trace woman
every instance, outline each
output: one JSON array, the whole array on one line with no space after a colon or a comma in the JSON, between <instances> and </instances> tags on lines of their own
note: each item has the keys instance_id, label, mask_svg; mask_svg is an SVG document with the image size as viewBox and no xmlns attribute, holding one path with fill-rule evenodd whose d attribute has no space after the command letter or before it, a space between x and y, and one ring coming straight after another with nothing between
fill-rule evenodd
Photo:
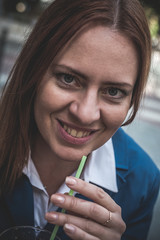
<instances>
[{"instance_id":1,"label":"woman","mask_svg":"<svg viewBox=\"0 0 160 240\"><path fill-rule=\"evenodd\" d=\"M62 226L58 234L63 239L129 239L146 239L151 220L153 208L157 196L160 179L159 171L146 153L128 136L124 133L120 127L133 121L145 86L150 66L151 48L151 42L147 22L142 8L137 0L56 0L44 12L33 30L20 55L10 75L9 80L2 97L0 114L1 140L0 180L1 192L0 227L1 231L12 226L25 225L31 225L52 230L55 224ZM83 155L89 156L81 179L74 179L75 172ZM66 194L70 188L77 192L76 196L72 197ZM56 210L58 206L67 210L67 215ZM127 113L131 109L131 114L127 119Z\"/></svg>"}]
</instances>

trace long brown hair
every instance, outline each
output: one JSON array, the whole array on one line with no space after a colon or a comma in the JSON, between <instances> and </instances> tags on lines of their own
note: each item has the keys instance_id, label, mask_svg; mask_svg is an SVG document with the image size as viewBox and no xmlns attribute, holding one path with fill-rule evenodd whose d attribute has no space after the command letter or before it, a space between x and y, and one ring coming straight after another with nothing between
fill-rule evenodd
<instances>
[{"instance_id":1,"label":"long brown hair","mask_svg":"<svg viewBox=\"0 0 160 240\"><path fill-rule=\"evenodd\" d=\"M150 64L151 46L150 35L146 18L143 9L137 0L55 0L44 12L35 26L13 68L7 82L2 96L0 108L0 185L1 193L9 190L14 186L16 179L20 177L24 166L27 162L29 153L29 148L36 129L36 125L34 119L34 101L39 84L44 74L55 57L63 48L67 42L85 26L92 23L97 22L105 25L119 31L129 38L135 45L139 58L139 71L133 94L131 105L133 108L132 114L126 124L133 120L138 109L139 104L147 78Z\"/></svg>"}]
</instances>

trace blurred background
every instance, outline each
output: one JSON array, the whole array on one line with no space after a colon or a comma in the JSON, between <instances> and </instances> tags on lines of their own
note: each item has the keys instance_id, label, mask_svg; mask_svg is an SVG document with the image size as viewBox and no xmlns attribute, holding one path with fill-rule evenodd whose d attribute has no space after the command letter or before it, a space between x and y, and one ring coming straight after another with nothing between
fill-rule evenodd
<instances>
[{"instance_id":1,"label":"blurred background","mask_svg":"<svg viewBox=\"0 0 160 240\"><path fill-rule=\"evenodd\" d=\"M149 23L152 39L152 63L146 91L138 113L133 123L128 126L124 127L124 130L137 141L150 156L158 167L160 170L160 0L143 0L142 3L145 9ZM0 0L0 92L2 90L11 69L27 37L34 25L38 17L42 12L53 0ZM160 193L154 210L154 214L149 236L147 240L160 240Z\"/></svg>"}]
</instances>

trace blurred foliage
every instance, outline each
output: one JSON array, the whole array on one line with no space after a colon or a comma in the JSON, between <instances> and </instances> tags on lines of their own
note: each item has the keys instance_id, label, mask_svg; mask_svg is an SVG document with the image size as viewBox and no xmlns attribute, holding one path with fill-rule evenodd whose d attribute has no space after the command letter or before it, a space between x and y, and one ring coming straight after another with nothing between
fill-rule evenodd
<instances>
[{"instance_id":1,"label":"blurred foliage","mask_svg":"<svg viewBox=\"0 0 160 240\"><path fill-rule=\"evenodd\" d=\"M153 8L146 7L145 9L146 15L147 16L150 28L150 30L152 38L155 38L159 36L160 32L160 25L159 27L160 20L159 22L160 18L159 16L158 16Z\"/></svg>"},{"instance_id":2,"label":"blurred foliage","mask_svg":"<svg viewBox=\"0 0 160 240\"><path fill-rule=\"evenodd\" d=\"M160 0L140 0L140 3L141 1L143 5L145 5L150 8L154 9L155 13L159 16L160 16Z\"/></svg>"},{"instance_id":3,"label":"blurred foliage","mask_svg":"<svg viewBox=\"0 0 160 240\"><path fill-rule=\"evenodd\" d=\"M141 2L145 9L146 14L148 19L151 33L152 38L158 38L160 35L160 0L140 0L140 2Z\"/></svg>"}]
</instances>

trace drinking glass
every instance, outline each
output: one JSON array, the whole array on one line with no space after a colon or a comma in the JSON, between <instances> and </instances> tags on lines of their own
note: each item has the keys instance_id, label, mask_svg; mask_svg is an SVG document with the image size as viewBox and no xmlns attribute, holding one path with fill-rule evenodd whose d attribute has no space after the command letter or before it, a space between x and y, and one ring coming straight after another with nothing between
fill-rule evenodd
<instances>
[{"instance_id":1,"label":"drinking glass","mask_svg":"<svg viewBox=\"0 0 160 240\"><path fill-rule=\"evenodd\" d=\"M50 240L51 234L51 232L37 228L29 226L16 226L18 227L13 227L8 229L4 231L0 234L0 240ZM58 237L56 237L55 240L62 240Z\"/></svg>"}]
</instances>

